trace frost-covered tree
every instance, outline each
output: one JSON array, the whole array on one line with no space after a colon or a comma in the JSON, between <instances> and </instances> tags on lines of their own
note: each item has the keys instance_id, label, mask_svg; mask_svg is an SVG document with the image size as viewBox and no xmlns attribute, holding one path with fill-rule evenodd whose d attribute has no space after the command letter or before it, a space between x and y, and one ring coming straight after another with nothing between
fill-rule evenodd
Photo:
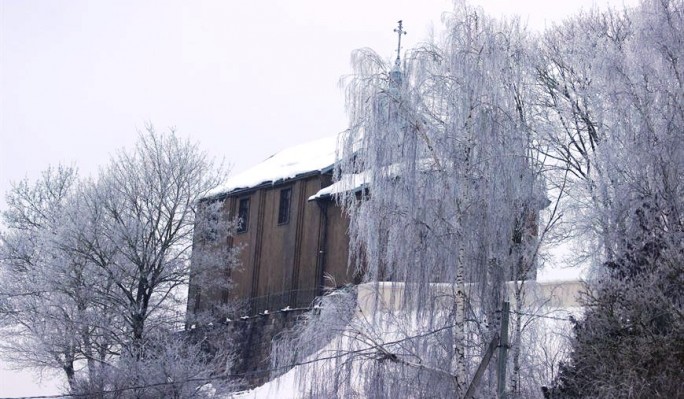
<instances>
[{"instance_id":1,"label":"frost-covered tree","mask_svg":"<svg viewBox=\"0 0 684 399\"><path fill-rule=\"evenodd\" d=\"M158 329L149 333L145 343L145 356L137 358L129 353L122 354L115 363L105 365L98 374L90 378L77 378L70 392L74 396L90 398L145 399L167 398L184 399L215 398L217 393L234 390L236 378L229 379L223 377L232 360L230 349L234 344L225 333L218 330L211 331L199 340L178 332L164 331Z\"/></svg>"},{"instance_id":2,"label":"frost-covered tree","mask_svg":"<svg viewBox=\"0 0 684 399\"><path fill-rule=\"evenodd\" d=\"M8 209L2 214L6 231L2 232L0 251L2 263L2 288L0 296L4 321L2 351L9 359L18 366L62 369L69 383L73 383L77 361L85 359L87 352L92 350L94 342L93 330L87 327L89 317L97 307L92 291L92 281L88 275L88 264L77 255L63 248L60 241L63 230L63 217L77 188L77 175L75 169L61 167L45 171L33 186L26 180L19 182L7 196Z\"/></svg>"},{"instance_id":3,"label":"frost-covered tree","mask_svg":"<svg viewBox=\"0 0 684 399\"><path fill-rule=\"evenodd\" d=\"M169 317L182 309L185 303L182 289L188 282L193 229L198 203L202 195L220 183L222 177L215 172L206 156L196 145L181 139L174 134L158 134L150 127L143 133L134 149L119 152L105 169L95 184L88 202L92 212L99 212L102 216L102 230L90 244L92 252L86 254L114 284L112 299L121 310L126 324L125 341L142 342L147 328L152 328L158 323L166 324Z\"/></svg>"},{"instance_id":4,"label":"frost-covered tree","mask_svg":"<svg viewBox=\"0 0 684 399\"><path fill-rule=\"evenodd\" d=\"M582 122L569 127L557 141L566 140L566 154L581 154L585 166L579 180L584 189L580 198L586 241L595 243L595 256L598 260L585 302L588 309L585 318L576 324L572 355L554 389L548 393L554 397L642 398L681 396L682 347L684 328L682 301L684 297L683 241L684 155L684 103L681 59L684 54L684 3L677 1L643 1L638 7L620 12L593 12L579 16L551 33L547 49L554 58L553 64L565 67L543 77L561 89L549 90L550 95L568 93L571 80L581 81L582 88L569 104L581 104L573 109L551 105L562 120L568 121L580 115ZM592 144L582 153L582 143ZM572 80L561 70L574 74ZM578 166L569 162L577 173ZM560 37L573 37L571 42Z\"/></svg>"},{"instance_id":5,"label":"frost-covered tree","mask_svg":"<svg viewBox=\"0 0 684 399\"><path fill-rule=\"evenodd\" d=\"M404 288L401 299L405 310L398 312L373 312L364 326L352 326L348 336L355 337L360 360L354 367L347 356L340 356L333 381L322 376L331 372L320 366L307 375L303 382L313 397L323 397L336 390L342 397L350 392L369 397L431 397L437 395L463 396L482 352L499 327L501 303L507 295L504 281L526 277L534 268L536 214L546 204L537 163L530 148L532 139L529 87L535 80L527 56L527 34L517 21L496 21L463 4L458 4L443 39L409 52L402 63L388 64L370 50L359 50L352 55L354 72L347 83L347 104L351 125L343 140L337 180L350 183L339 198L350 218L350 264L369 282L386 287L391 281Z\"/></svg>"},{"instance_id":6,"label":"frost-covered tree","mask_svg":"<svg viewBox=\"0 0 684 399\"><path fill-rule=\"evenodd\" d=\"M199 198L223 179L197 145L181 139L173 133L159 134L149 127L132 150L121 150L93 181L78 181L72 168L49 170L33 185L26 181L17 184L8 196L8 210L2 215L5 229L2 233L0 247L3 286L0 295L2 315L7 322L3 329L5 354L23 365L62 369L73 390L77 378L81 387L106 389L108 382L104 376L114 376L113 369L124 367L122 362L138 362L135 367L149 367L151 359L161 359L168 355L165 350L174 346L164 337L175 336L169 332L182 326L194 222ZM230 267L234 264L234 253L227 251L192 269L200 277L211 269ZM183 365L214 371L210 366L187 362ZM227 223L221 234L229 234L231 224Z\"/></svg>"}]
</instances>

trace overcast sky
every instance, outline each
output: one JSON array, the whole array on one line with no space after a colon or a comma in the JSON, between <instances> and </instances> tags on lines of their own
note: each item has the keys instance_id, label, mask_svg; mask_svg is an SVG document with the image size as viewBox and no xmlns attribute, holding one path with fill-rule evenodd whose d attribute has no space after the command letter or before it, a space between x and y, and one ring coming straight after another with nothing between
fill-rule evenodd
<instances>
[{"instance_id":1,"label":"overcast sky","mask_svg":"<svg viewBox=\"0 0 684 399\"><path fill-rule=\"evenodd\" d=\"M439 30L442 12L452 9L450 0L240 1L24 1L0 0L0 192L3 198L10 181L35 177L50 164L64 163L77 165L85 176L97 170L115 149L134 143L138 132L150 121L157 129L176 128L180 135L189 137L217 158L225 158L237 173L292 143L297 143L342 131L346 126L343 94L338 84L340 77L350 72L349 60L352 50L369 46L388 59L394 57L396 20L403 19L408 34L403 41L406 49L425 38L432 24ZM552 2L480 0L486 11L494 14L519 12L536 29L592 1Z\"/></svg>"},{"instance_id":2,"label":"overcast sky","mask_svg":"<svg viewBox=\"0 0 684 399\"><path fill-rule=\"evenodd\" d=\"M180 135L196 141L214 157L226 159L237 173L285 147L345 130L344 98L338 79L350 72L349 60L352 50L369 46L388 59L394 58L396 20L403 19L408 35L403 38L404 50L425 39L431 27L440 30L442 13L452 8L450 0L355 0L333 1L311 0L266 1L55 1L0 0L0 197L0 209L11 181L35 177L50 165L61 163L77 165L83 175L93 175L115 149L135 143L137 133L150 121L158 130L175 127ZM558 1L532 1L474 0L492 15L518 14L537 30L595 2L588 0ZM0 396L47 392L10 378L0 374Z\"/></svg>"}]
</instances>

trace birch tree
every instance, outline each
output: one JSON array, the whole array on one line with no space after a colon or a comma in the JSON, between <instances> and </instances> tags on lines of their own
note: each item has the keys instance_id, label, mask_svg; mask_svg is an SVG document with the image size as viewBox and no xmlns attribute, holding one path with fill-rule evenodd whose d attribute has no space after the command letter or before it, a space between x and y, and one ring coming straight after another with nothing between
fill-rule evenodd
<instances>
[{"instance_id":1,"label":"birch tree","mask_svg":"<svg viewBox=\"0 0 684 399\"><path fill-rule=\"evenodd\" d=\"M359 337L362 362L357 367L345 366L350 362L345 355L335 369L335 389L344 386L360 395L372 397L430 397L437 395L463 396L478 360L498 328L501 302L506 296L504 281L519 278L532 269L530 231L534 230L533 216L544 205L543 184L530 151L531 133L528 88L534 77L527 66L525 43L528 33L515 21L496 21L463 4L458 4L442 41L431 42L409 52L402 63L386 63L371 50L359 50L352 55L353 73L347 83L347 105L351 126L344 136L337 177L340 182L354 182L339 198L350 218L350 264L369 282L386 286L394 282L402 288L402 312L380 311L366 316L366 326L352 326L348 337ZM320 373L329 373L322 367L303 379L312 397L329 395L332 390Z\"/></svg>"}]
</instances>

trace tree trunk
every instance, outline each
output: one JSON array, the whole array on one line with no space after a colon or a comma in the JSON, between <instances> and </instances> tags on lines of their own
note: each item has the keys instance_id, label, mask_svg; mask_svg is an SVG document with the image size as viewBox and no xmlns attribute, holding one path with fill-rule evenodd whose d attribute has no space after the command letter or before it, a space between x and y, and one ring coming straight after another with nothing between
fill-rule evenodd
<instances>
[{"instance_id":1,"label":"tree trunk","mask_svg":"<svg viewBox=\"0 0 684 399\"><path fill-rule=\"evenodd\" d=\"M458 252L456 280L456 318L455 322L456 328L455 340L456 370L457 382L456 393L456 397L462 397L465 392L466 386L465 382L467 377L465 353L465 340L466 336L465 329L465 307L466 303L465 286L465 267L463 258L464 250L461 246Z\"/></svg>"}]
</instances>

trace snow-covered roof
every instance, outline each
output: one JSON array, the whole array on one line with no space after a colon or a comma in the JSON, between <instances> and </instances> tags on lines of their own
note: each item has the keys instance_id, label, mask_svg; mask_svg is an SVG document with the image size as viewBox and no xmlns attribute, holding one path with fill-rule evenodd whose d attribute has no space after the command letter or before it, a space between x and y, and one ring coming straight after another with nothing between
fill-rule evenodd
<instances>
[{"instance_id":1,"label":"snow-covered roof","mask_svg":"<svg viewBox=\"0 0 684 399\"><path fill-rule=\"evenodd\" d=\"M331 169L335 161L338 135L334 135L288 148L276 153L257 165L243 172L231 177L225 182L205 195L207 198L240 190L248 189L269 183L274 184L304 174L315 172L324 172Z\"/></svg>"},{"instance_id":2,"label":"snow-covered roof","mask_svg":"<svg viewBox=\"0 0 684 399\"><path fill-rule=\"evenodd\" d=\"M333 196L346 192L357 192L368 186L370 178L367 173L362 173L358 174L344 175L339 181L335 182L329 186L323 188L307 199L310 201Z\"/></svg>"}]
</instances>

